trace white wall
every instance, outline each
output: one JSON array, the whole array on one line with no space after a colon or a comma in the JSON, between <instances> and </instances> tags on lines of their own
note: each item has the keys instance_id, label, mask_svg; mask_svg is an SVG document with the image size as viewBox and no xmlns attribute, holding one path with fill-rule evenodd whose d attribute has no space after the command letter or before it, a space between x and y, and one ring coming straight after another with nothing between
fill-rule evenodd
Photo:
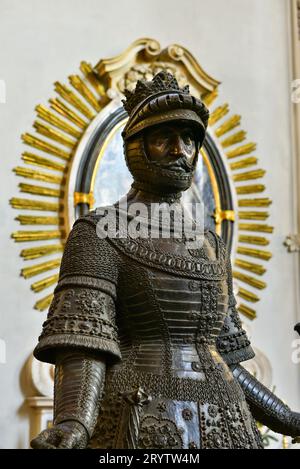
<instances>
[{"instance_id":1,"label":"white wall","mask_svg":"<svg viewBox=\"0 0 300 469\"><path fill-rule=\"evenodd\" d=\"M0 79L5 80L7 89L7 104L0 104L1 168L0 173L1 195L1 245L0 284L1 305L0 338L7 342L7 363L0 366L0 448L26 448L28 443L28 424L20 381L20 370L35 345L45 314L33 310L32 305L36 299L30 291L28 282L18 276L23 263L18 256L20 247L10 240L10 232L21 228L13 219L16 214L8 205L8 199L17 195L17 179L10 170L19 163L23 148L19 137L22 132L30 130L34 117L34 107L53 95L52 83L56 80L65 81L68 75L76 72L81 59L96 64L99 59L118 54L138 37L154 37L164 46L176 42L188 48L200 62L207 72L223 82L220 102L229 100L233 112L242 113L244 127L249 133L249 138L258 142L258 154L262 166L268 170L267 179L268 193L273 200L271 224L277 226L271 249L275 253L265 280L272 285L262 294L263 298L258 307L258 319L251 325L254 344L265 352L273 364L275 384L279 395L292 406L300 410L299 367L291 362L291 342L296 336L292 329L297 320L295 275L296 256L287 253L282 243L286 235L296 230L292 208L292 153L290 133L290 82L288 56L288 16L286 0L174 0L117 0L109 2L105 0L0 0Z\"/></svg>"}]
</instances>

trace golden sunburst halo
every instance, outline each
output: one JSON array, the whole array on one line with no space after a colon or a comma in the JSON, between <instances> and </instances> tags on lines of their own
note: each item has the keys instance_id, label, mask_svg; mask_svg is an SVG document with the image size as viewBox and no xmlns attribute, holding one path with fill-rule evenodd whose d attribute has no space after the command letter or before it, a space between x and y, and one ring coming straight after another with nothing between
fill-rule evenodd
<instances>
[{"instance_id":1,"label":"golden sunburst halo","mask_svg":"<svg viewBox=\"0 0 300 469\"><path fill-rule=\"evenodd\" d=\"M34 247L27 246L19 253L28 266L22 268L21 275L26 279L42 274L43 278L30 284L34 292L40 293L56 284L64 245L69 231L67 186L73 159L79 144L93 120L111 101L113 94L110 90L132 86L142 75L149 79L160 68L178 72L179 79L183 77L191 86L193 93L201 97L210 110L209 131L226 162L236 200L234 211L217 209L215 213L215 224L220 227L223 220L230 220L236 223L237 239L233 254L233 276L239 284L239 312L252 320L257 316L253 305L259 301L258 291L266 288L266 282L261 280L267 269L267 262L273 254L267 249L273 229L267 222L271 200L263 194L266 190L263 180L266 171L258 166L259 161L256 155L256 143L247 141L247 133L241 129L241 115L231 114L229 104L215 105L218 95L218 82L207 75L189 52L181 46L172 45L162 51L157 41L147 38L136 41L122 54L117 57L100 61L95 67L84 61L80 63L80 73L70 76L68 85L54 82L56 96L50 99L48 106L36 105L36 119L33 124L34 133L24 133L22 139L27 148L22 155L23 165L14 168L15 174L23 181L18 184L22 197L13 197L10 201L11 206L21 212L15 219L25 228L11 234L15 242L34 243ZM52 293L40 298L34 305L35 309L43 311L49 307L53 297ZM92 207L93 195L75 193L75 205L83 200Z\"/></svg>"},{"instance_id":2,"label":"golden sunburst halo","mask_svg":"<svg viewBox=\"0 0 300 469\"><path fill-rule=\"evenodd\" d=\"M57 96L49 101L49 106L39 105L35 107L37 118L33 124L36 134L26 133L22 135L23 142L30 147L30 151L24 151L21 158L27 167L19 166L13 169L16 175L27 181L32 179L33 183L21 182L19 186L20 192L26 194L26 198L15 197L10 200L12 207L31 214L20 214L16 218L20 225L35 226L32 230L21 230L11 234L16 242L36 242L36 247L22 249L21 256L26 261L40 261L22 269L20 274L25 278L30 278L42 273L46 274L44 278L31 284L31 289L36 292L40 292L57 283L58 275L63 249L68 233L66 227L66 204L65 197L66 183L71 162L78 144L90 123L109 101L100 81L89 64L82 62L80 68L82 75L70 75L69 80L69 87L56 81L55 88ZM34 307L42 311L48 308L53 298L53 292L37 301ZM57 258L42 262L43 258L55 254ZM35 211L47 213L47 215L33 215ZM49 276L50 271L56 272ZM50 229L43 229L47 225ZM47 240L47 244L42 243Z\"/></svg>"},{"instance_id":3,"label":"golden sunburst halo","mask_svg":"<svg viewBox=\"0 0 300 469\"><path fill-rule=\"evenodd\" d=\"M267 284L261 278L267 270L266 265L260 261L269 261L273 254L265 248L270 244L269 235L273 233L273 227L266 223L269 216L268 208L272 202L270 198L260 196L266 191L266 186L261 182L267 171L258 167L259 159L253 155L257 146L255 142L247 142L247 133L239 128L241 124L241 116L236 114L231 116L229 104L225 103L212 109L210 116L209 124L224 153L229 166L237 201L237 207L235 215L238 220L238 228L237 244L234 255L233 276L239 283L238 295L241 301L238 308L241 313L250 319L256 318L256 312L251 305L257 303L260 299L253 290L261 290L266 288ZM217 97L217 92L209 93L204 100L210 109Z\"/></svg>"}]
</instances>

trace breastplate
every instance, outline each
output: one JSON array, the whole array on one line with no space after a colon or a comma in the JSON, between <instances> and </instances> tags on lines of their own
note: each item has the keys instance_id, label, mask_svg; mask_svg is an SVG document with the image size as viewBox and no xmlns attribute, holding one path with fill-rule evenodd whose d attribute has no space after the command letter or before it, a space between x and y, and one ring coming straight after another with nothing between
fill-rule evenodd
<instances>
[{"instance_id":1,"label":"breastplate","mask_svg":"<svg viewBox=\"0 0 300 469\"><path fill-rule=\"evenodd\" d=\"M196 253L189 252L183 243L172 240L131 240L126 239L114 241L115 246L124 254L122 272L119 289L118 322L123 362L115 367L131 366L139 371L163 375L167 374L179 377L205 379L205 373L213 368L223 367L223 362L216 349L215 343L223 324L227 312L228 304L227 285L225 279L225 265L217 240L215 249L206 237L202 250Z\"/></svg>"}]
</instances>

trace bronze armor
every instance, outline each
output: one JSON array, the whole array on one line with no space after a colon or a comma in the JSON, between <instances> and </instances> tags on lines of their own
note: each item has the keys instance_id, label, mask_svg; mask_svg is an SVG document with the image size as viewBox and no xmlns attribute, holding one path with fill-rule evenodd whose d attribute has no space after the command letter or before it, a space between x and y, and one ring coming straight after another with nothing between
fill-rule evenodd
<instances>
[{"instance_id":1,"label":"bronze armor","mask_svg":"<svg viewBox=\"0 0 300 469\"><path fill-rule=\"evenodd\" d=\"M64 253L60 277L48 318L35 353L38 358L54 362L56 350L70 345L82 350L106 355L108 364L99 418L89 446L100 448L254 448L261 447L261 440L241 389L228 366L250 358L254 355L235 309L229 261L224 244L218 236L211 232L206 233L204 246L199 250L189 252L182 241L173 239L136 239L99 239L96 234L97 214L93 212L75 223Z\"/></svg>"}]
</instances>

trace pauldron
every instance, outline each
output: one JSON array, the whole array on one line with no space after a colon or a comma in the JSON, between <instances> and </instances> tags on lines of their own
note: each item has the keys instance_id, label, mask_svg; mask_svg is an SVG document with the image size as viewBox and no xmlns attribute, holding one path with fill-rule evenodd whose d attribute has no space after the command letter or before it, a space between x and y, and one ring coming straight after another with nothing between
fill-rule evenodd
<instances>
[{"instance_id":1,"label":"pauldron","mask_svg":"<svg viewBox=\"0 0 300 469\"><path fill-rule=\"evenodd\" d=\"M59 281L54 293L54 298L50 307L47 319L43 325L43 330L33 354L40 360L55 363L57 351L71 347L83 350L106 354L108 361L115 361L121 358L117 331L115 322L116 306L117 257L106 241L98 238L93 226L87 222L76 223L70 235L64 253L60 273Z\"/></svg>"}]
</instances>

